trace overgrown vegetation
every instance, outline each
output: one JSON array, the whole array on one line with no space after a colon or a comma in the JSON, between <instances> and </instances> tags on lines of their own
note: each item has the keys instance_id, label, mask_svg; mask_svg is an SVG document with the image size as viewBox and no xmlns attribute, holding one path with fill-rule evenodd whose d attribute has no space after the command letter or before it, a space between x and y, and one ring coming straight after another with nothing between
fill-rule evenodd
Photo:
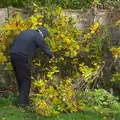
<instances>
[{"instance_id":1,"label":"overgrown vegetation","mask_svg":"<svg viewBox=\"0 0 120 120\"><path fill-rule=\"evenodd\" d=\"M95 5L96 6L97 4L98 8L107 9L119 8L120 7L119 2L118 0L113 0L115 1L111 0L11 0L7 1L5 0L1 0L0 5L0 7L5 7L9 6L18 7L26 7L24 8L32 7L33 3L36 3L40 5L41 6L50 6L51 4L55 4L60 6L61 7L65 9L83 9L90 8Z\"/></svg>"},{"instance_id":2,"label":"overgrown vegetation","mask_svg":"<svg viewBox=\"0 0 120 120\"><path fill-rule=\"evenodd\" d=\"M54 53L56 58L53 60L49 60L44 54L39 51L36 54L33 60L32 60L34 67L31 78L34 80L32 86L31 92L35 95L30 97L35 107L36 112L43 116L50 116L54 114L59 114L65 112L69 112L73 113L74 112L83 111L86 106L95 106L93 107L95 110L99 110L99 112L104 112L103 110L107 111L108 114L112 113L116 113L116 108L119 112L119 107L118 100L112 95L104 90L94 90L94 88L102 88L104 87L103 83L106 83L106 81L101 81L103 74L103 69L105 68L106 62L103 58L104 57L103 52L107 52L111 50L114 56L119 56L119 51L118 53L114 52L117 48L111 48L109 38L109 34L106 29L103 30L100 26L99 22L97 22L93 25L87 28L87 31L83 31L79 30L74 27L75 22L72 18L67 16L64 12L61 7L57 6L53 7L40 7L36 4L34 4L35 7L33 15L26 19L22 19L18 14L15 18L11 18L9 23L5 25L1 31L0 44L0 58L1 64L6 66L5 69L12 73L11 66L9 62L9 49L14 41L14 37L22 31L26 29L36 29L42 25L46 26L50 33L49 37L45 39L51 49ZM111 83L109 84L105 84L107 90L109 91L114 88ZM116 81L117 79L115 78L116 74L112 74L113 78L109 75L109 81L114 79ZM102 46L104 42L106 42L106 46ZM82 40L79 40L80 35L82 38ZM101 48L106 47L105 51ZM80 94L82 90L83 94ZM119 25L119 22L116 23Z\"/></svg>"},{"instance_id":3,"label":"overgrown vegetation","mask_svg":"<svg viewBox=\"0 0 120 120\"><path fill-rule=\"evenodd\" d=\"M100 113L96 111L92 108L91 107L87 107L83 110L85 111L80 112L63 114L58 115L54 115L50 117L43 117L36 114L35 113L35 112L28 109L24 109L19 107L16 107L13 103L14 100L17 99L12 93L9 93L3 96L0 96L0 119L3 120L29 120L27 119L32 120L61 120L59 119L66 120L80 120L78 119L82 120L86 120L85 119L89 120L93 120L93 119L97 120L101 120L105 119L109 120L113 119L118 120L120 119L120 114L119 112L114 116L111 114L108 115L104 114L104 111Z\"/></svg>"},{"instance_id":4,"label":"overgrown vegetation","mask_svg":"<svg viewBox=\"0 0 120 120\"><path fill-rule=\"evenodd\" d=\"M98 8L107 9L111 10L112 9L116 9L120 8L119 1L120 0L113 0L115 1L111 0L11 0L7 1L5 0L1 0L0 5L1 9L3 7L13 6L14 7L19 7L30 8L34 5L32 4L35 3L39 4L39 6L43 6L58 5L64 9L83 9L90 8L96 6Z\"/></svg>"},{"instance_id":5,"label":"overgrown vegetation","mask_svg":"<svg viewBox=\"0 0 120 120\"><path fill-rule=\"evenodd\" d=\"M97 111L97 112L101 113L105 113L103 114L107 115L111 114L111 116L115 114L116 112L120 111L120 104L118 102L118 98L114 96L108 92L103 89L96 89L92 90L89 90L82 93L81 94L80 100L81 98L84 102L86 104Z\"/></svg>"},{"instance_id":6,"label":"overgrown vegetation","mask_svg":"<svg viewBox=\"0 0 120 120\"><path fill-rule=\"evenodd\" d=\"M1 0L0 7L4 7L12 5L12 6L17 7L23 7L24 6L25 7L30 7L33 3L34 2L38 3L42 6L48 6L52 4L56 4L61 6L61 7L69 9L67 8L70 8L77 9L85 7L86 8L91 6L94 0L71 0L73 1L69 0L43 0L45 1L41 0L13 0L15 1L11 0L7 1L5 0ZM27 3L27 6L26 5Z\"/></svg>"}]
</instances>

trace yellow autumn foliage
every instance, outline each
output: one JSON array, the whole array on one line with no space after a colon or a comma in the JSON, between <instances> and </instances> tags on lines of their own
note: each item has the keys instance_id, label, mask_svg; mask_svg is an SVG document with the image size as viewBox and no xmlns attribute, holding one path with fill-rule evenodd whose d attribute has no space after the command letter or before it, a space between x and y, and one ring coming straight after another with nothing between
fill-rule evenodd
<instances>
[{"instance_id":1,"label":"yellow autumn foliage","mask_svg":"<svg viewBox=\"0 0 120 120\"><path fill-rule=\"evenodd\" d=\"M45 39L45 40L53 53L54 52L56 58L53 60L48 60L48 59L45 55L38 51L32 61L34 66L36 66L38 69L32 71L32 76L30 77L34 80L31 91L36 95L32 98L34 105L35 103L35 111L40 114L44 116L48 116L62 112L75 112L80 110L83 109L84 103L77 98L79 92L74 89L73 86L75 82L72 81L77 77L86 76L88 75L96 69L89 68L89 66L82 64L82 66L80 66L82 61L82 58L78 59L79 53L81 51L87 51L84 49L89 49L89 47L84 47L80 40L79 39L80 35L81 37L82 31L75 28L74 25L75 21L66 15L60 7L53 8L43 7L39 7L35 4L36 7L34 11L35 12L33 15L26 19L21 19L18 14L15 18L10 19L9 23L5 24L4 28L1 30L0 45L0 62L8 67L8 68L5 69L10 69L10 64L8 60L9 56L9 54L5 54L3 53L8 52L9 49L13 43L16 36L17 35L22 31L26 29L36 29L42 25L43 25L47 28L50 33L50 36ZM99 27L99 23L97 23L89 28L90 32L86 34L83 35L83 41L86 40L85 42L90 39L91 39L93 35L97 32L98 32ZM95 60L96 66L98 66L96 62ZM90 41L87 42L90 43Z\"/></svg>"}]
</instances>

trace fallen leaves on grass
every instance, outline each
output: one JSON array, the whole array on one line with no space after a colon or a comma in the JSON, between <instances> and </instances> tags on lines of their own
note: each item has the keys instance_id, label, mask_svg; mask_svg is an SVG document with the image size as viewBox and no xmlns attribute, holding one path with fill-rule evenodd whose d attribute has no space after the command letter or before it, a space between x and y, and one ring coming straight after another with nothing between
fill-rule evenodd
<instances>
[{"instance_id":1,"label":"fallen leaves on grass","mask_svg":"<svg viewBox=\"0 0 120 120\"><path fill-rule=\"evenodd\" d=\"M6 120L6 118L2 118L2 120Z\"/></svg>"},{"instance_id":2,"label":"fallen leaves on grass","mask_svg":"<svg viewBox=\"0 0 120 120\"><path fill-rule=\"evenodd\" d=\"M15 108L15 106L11 106L10 104L9 108Z\"/></svg>"}]
</instances>

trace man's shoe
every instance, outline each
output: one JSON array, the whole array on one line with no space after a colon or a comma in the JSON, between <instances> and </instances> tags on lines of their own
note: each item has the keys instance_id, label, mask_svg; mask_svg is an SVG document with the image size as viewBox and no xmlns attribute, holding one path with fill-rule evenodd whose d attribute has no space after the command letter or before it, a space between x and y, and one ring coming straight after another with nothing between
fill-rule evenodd
<instances>
[{"instance_id":1,"label":"man's shoe","mask_svg":"<svg viewBox=\"0 0 120 120\"><path fill-rule=\"evenodd\" d=\"M24 104L19 104L18 107L23 108L29 110L33 110L33 105L32 104L28 105Z\"/></svg>"}]
</instances>

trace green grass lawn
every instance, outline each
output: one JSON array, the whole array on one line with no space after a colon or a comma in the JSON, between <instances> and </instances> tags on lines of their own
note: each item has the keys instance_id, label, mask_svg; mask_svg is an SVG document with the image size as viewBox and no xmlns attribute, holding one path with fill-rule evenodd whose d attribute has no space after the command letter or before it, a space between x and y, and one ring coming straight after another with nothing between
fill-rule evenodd
<instances>
[{"instance_id":1,"label":"green grass lawn","mask_svg":"<svg viewBox=\"0 0 120 120\"><path fill-rule=\"evenodd\" d=\"M50 117L42 117L35 114L34 112L23 109L17 108L13 106L3 106L1 107L0 108L0 120L120 120L120 114L116 115L116 119L111 118L103 117L100 115L94 112L90 111L81 112L70 114L61 114L56 116Z\"/></svg>"},{"instance_id":2,"label":"green grass lawn","mask_svg":"<svg viewBox=\"0 0 120 120\"><path fill-rule=\"evenodd\" d=\"M10 106L5 106L7 107L1 107L0 110L0 120L104 120L102 119L104 118L99 115L95 113L88 111L79 113L67 114L63 114L51 117L41 117L37 115L33 112L31 112L27 110L16 108L16 107L14 108Z\"/></svg>"},{"instance_id":3,"label":"green grass lawn","mask_svg":"<svg viewBox=\"0 0 120 120\"><path fill-rule=\"evenodd\" d=\"M80 112L69 114L62 114L50 117L42 117L29 110L20 108L15 107L17 106L12 105L11 101L7 99L0 98L0 120L120 120L120 113L116 114L115 118L114 119L109 116L110 117L106 117L104 116L99 114L91 109L85 110L84 112Z\"/></svg>"}]
</instances>

